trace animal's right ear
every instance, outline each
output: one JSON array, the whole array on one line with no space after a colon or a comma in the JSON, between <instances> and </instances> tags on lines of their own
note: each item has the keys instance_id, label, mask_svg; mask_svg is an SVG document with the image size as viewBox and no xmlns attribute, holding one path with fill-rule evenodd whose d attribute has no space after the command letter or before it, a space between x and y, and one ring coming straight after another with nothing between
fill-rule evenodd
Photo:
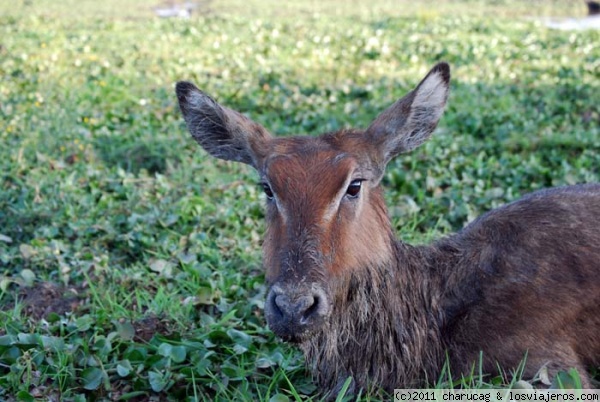
<instances>
[{"instance_id":1,"label":"animal's right ear","mask_svg":"<svg viewBox=\"0 0 600 402\"><path fill-rule=\"evenodd\" d=\"M236 161L248 164L258 170L265 155L266 149L271 136L266 129L239 113L235 111L220 105L190 82L178 82L176 86L176 92L181 110L191 135L209 154L220 159Z\"/></svg>"}]
</instances>

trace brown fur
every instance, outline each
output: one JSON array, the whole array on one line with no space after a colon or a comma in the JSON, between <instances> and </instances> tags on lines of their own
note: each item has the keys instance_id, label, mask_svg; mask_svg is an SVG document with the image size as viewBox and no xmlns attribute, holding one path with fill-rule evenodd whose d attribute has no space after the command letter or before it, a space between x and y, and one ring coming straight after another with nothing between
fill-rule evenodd
<instances>
[{"instance_id":1,"label":"brown fur","mask_svg":"<svg viewBox=\"0 0 600 402\"><path fill-rule=\"evenodd\" d=\"M397 241L386 265L367 265L362 271L347 275L339 292L354 294L352 302L338 302L332 314L333 320L318 336L302 344L320 383L335 394L350 375L359 387L375 384L386 389L422 386L438 377L448 351L454 375L469 373L483 351L483 373L498 374L498 365L508 372L515 369L527 354L525 376L531 378L544 365L552 376L560 369L577 368L587 389L592 386L585 368L600 365L600 229L600 185L584 185L539 192L482 216L459 233L429 246L413 247Z\"/></svg>"},{"instance_id":2,"label":"brown fur","mask_svg":"<svg viewBox=\"0 0 600 402\"><path fill-rule=\"evenodd\" d=\"M213 156L250 164L258 170L267 195L267 228L264 244L264 264L270 288L264 308L269 325L280 337L300 344L322 390L331 397L339 391L348 377L353 377L351 392L374 385L387 389L421 386L437 379L447 355L453 375L468 373L483 354L483 372L495 374L500 366L509 373L527 356L524 375L531 378L544 365L552 376L562 369L576 367L586 388L592 386L585 367L600 365L600 184L579 185L537 192L483 215L460 232L431 245L414 247L394 239L379 181L388 161L399 153L409 151L424 142L433 131L443 111L449 88L449 67L439 63L412 92L381 114L367 130L345 130L316 137L272 138L266 130L237 113L222 107L189 83L178 83L177 92L187 125L195 139Z\"/></svg>"}]
</instances>

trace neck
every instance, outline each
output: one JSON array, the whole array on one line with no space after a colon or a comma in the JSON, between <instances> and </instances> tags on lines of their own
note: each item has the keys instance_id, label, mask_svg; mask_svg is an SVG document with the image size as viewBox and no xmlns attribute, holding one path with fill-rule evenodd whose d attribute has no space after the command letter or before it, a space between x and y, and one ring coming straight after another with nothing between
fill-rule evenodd
<instances>
[{"instance_id":1,"label":"neck","mask_svg":"<svg viewBox=\"0 0 600 402\"><path fill-rule=\"evenodd\" d=\"M436 316L435 311L440 311L440 275L431 266L430 250L426 248L417 248L392 240L392 255L387 261L354 272L337 293L340 297L336 300L330 323L321 333L302 345L304 351L321 387L330 391L334 395L339 391L348 377L353 376L352 389L368 388L372 382L391 392L396 387L403 386L419 387L424 379L431 381L436 380L444 358L444 348L441 337L440 324L443 318Z\"/></svg>"}]
</instances>

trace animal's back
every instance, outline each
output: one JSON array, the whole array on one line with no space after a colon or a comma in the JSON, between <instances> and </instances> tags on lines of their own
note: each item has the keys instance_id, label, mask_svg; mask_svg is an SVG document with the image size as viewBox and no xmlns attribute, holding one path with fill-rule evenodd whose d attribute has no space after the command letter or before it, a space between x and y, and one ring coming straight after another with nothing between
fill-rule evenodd
<instances>
[{"instance_id":1,"label":"animal's back","mask_svg":"<svg viewBox=\"0 0 600 402\"><path fill-rule=\"evenodd\" d=\"M584 377L584 386L590 386L585 373L585 367L600 365L600 184L588 184L538 191L510 204L485 214L464 229L456 238L462 253L458 270L467 273L468 281L473 284L471 292L464 301L463 310L447 322L451 338L454 364L460 366L477 359L479 350L484 352L484 371L495 372L498 363L507 370L515 368L527 353L526 375L532 376L545 364L551 373L571 367L577 367ZM464 371L469 367L458 367Z\"/></svg>"}]
</instances>

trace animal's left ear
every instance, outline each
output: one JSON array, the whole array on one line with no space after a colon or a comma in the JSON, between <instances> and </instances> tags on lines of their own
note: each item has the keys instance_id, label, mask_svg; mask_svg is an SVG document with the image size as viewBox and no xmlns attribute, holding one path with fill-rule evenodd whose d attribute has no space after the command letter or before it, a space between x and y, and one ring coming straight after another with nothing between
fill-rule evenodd
<instances>
[{"instance_id":1,"label":"animal's left ear","mask_svg":"<svg viewBox=\"0 0 600 402\"><path fill-rule=\"evenodd\" d=\"M442 62L435 66L418 85L415 89L394 104L377 117L365 132L366 138L370 146L375 146L373 158L378 170L382 172L388 162L397 155L414 149L426 141L437 126L445 107L449 91L450 69L448 64Z\"/></svg>"}]
</instances>

